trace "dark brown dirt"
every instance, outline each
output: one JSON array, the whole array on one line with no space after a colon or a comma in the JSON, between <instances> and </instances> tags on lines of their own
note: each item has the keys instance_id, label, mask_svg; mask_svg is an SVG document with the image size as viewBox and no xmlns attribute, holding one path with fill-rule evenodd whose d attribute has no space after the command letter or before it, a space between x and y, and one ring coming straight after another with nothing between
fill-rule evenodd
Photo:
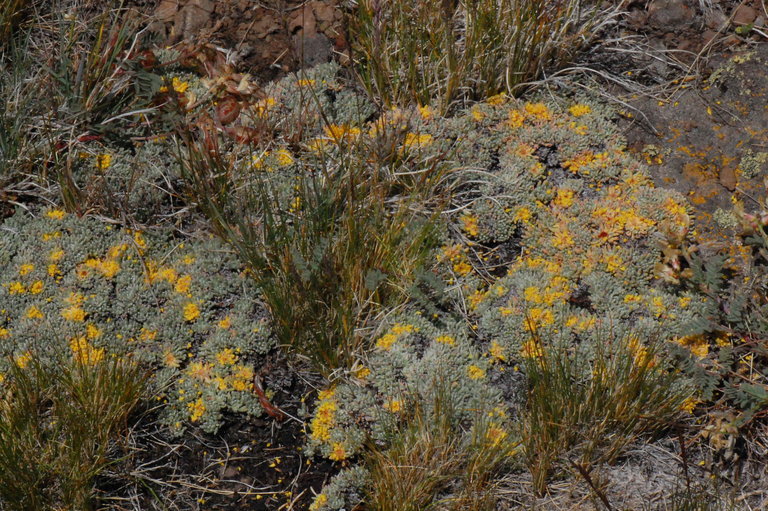
<instances>
[{"instance_id":1,"label":"dark brown dirt","mask_svg":"<svg viewBox=\"0 0 768 511\"><path fill-rule=\"evenodd\" d=\"M192 510L233 510L266 511L307 509L315 495L342 466L319 458L307 458L302 449L306 439L300 410L304 402L312 403L316 394L313 388L321 383L320 378L304 368L290 367L285 357L277 352L262 372L265 387L275 392L270 403L286 414L286 419L277 420L266 415L258 419L233 414L223 417L223 427L215 434L207 434L191 428L180 438L168 438L163 427L154 423L154 412L145 412L138 418L128 442L117 456L122 461L96 484L106 497L101 501L102 508L113 510L151 509Z\"/></svg>"}]
</instances>

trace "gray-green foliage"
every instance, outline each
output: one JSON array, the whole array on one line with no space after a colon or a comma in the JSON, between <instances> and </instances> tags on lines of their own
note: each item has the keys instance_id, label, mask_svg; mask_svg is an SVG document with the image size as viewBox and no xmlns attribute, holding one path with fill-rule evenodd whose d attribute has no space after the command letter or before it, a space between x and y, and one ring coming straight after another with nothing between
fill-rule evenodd
<instances>
[{"instance_id":1,"label":"gray-green foliage","mask_svg":"<svg viewBox=\"0 0 768 511\"><path fill-rule=\"evenodd\" d=\"M254 368L273 346L264 310L252 281L244 275L242 265L223 245L207 237L179 241L163 235L132 232L91 219L67 215L58 210L50 210L35 218L22 211L3 222L0 240L0 334L2 338L0 371L7 372L10 359L21 360L33 354L45 364L64 353L72 357L85 356L95 361L115 356L128 356L154 371L150 383L157 397L168 404L161 412L164 421L180 430L191 420L210 432L219 426L222 409L260 416L262 409L253 390Z\"/></svg>"}]
</instances>

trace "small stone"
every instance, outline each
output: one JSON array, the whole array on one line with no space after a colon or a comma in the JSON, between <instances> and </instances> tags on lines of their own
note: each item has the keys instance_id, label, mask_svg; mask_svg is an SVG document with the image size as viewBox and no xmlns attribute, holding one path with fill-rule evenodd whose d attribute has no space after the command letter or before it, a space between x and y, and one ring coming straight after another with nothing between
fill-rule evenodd
<instances>
[{"instance_id":1,"label":"small stone","mask_svg":"<svg viewBox=\"0 0 768 511\"><path fill-rule=\"evenodd\" d=\"M684 28L690 24L695 14L695 10L684 4L682 0L655 0L648 6L648 22L653 28L670 30Z\"/></svg>"},{"instance_id":2,"label":"small stone","mask_svg":"<svg viewBox=\"0 0 768 511\"><path fill-rule=\"evenodd\" d=\"M721 185L728 190L731 191L735 190L737 183L737 179L734 167L728 166L721 168L719 172L719 180Z\"/></svg>"},{"instance_id":3,"label":"small stone","mask_svg":"<svg viewBox=\"0 0 768 511\"><path fill-rule=\"evenodd\" d=\"M710 10L705 15L705 24L707 28L717 31L724 27L728 23L728 19L722 11L718 10Z\"/></svg>"},{"instance_id":4,"label":"small stone","mask_svg":"<svg viewBox=\"0 0 768 511\"><path fill-rule=\"evenodd\" d=\"M737 25L749 25L757 18L758 14L756 10L751 7L747 5L740 5L736 10L733 16L733 23Z\"/></svg>"},{"instance_id":5,"label":"small stone","mask_svg":"<svg viewBox=\"0 0 768 511\"><path fill-rule=\"evenodd\" d=\"M332 58L333 43L325 36L321 34L309 36L304 36L300 33L293 37L297 53L300 57L303 66L308 67L327 62Z\"/></svg>"},{"instance_id":6,"label":"small stone","mask_svg":"<svg viewBox=\"0 0 768 511\"><path fill-rule=\"evenodd\" d=\"M162 0L159 4L155 10L154 16L161 22L166 23L172 20L178 10L179 6L179 0Z\"/></svg>"}]
</instances>

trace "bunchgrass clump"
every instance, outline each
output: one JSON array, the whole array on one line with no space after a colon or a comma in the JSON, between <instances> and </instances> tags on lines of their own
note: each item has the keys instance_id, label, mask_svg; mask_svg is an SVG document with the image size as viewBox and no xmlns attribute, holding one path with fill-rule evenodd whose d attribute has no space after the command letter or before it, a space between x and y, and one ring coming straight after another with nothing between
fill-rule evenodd
<instances>
[{"instance_id":1,"label":"bunchgrass clump","mask_svg":"<svg viewBox=\"0 0 768 511\"><path fill-rule=\"evenodd\" d=\"M669 425L692 391L676 374L663 364L661 346L657 343L641 343L636 339L617 339L601 335L592 341L594 356L587 357L576 347L553 344L544 347L540 341L525 360L524 365L529 384L529 390L526 409L521 421L521 435L535 490L539 495L545 491L548 477L560 462L586 467L615 460L629 444L645 433L653 433Z\"/></svg>"},{"instance_id":2,"label":"bunchgrass clump","mask_svg":"<svg viewBox=\"0 0 768 511\"><path fill-rule=\"evenodd\" d=\"M350 37L353 58L362 83L372 96L378 98L387 106L413 104L437 106L445 112L455 99L483 99L502 92L518 92L522 84L539 78L543 70L565 64L576 55L615 14L614 9L602 10L591 2L576 0L549 2L542 0L469 0L436 2L428 0L404 1L363 0L359 2L349 15Z\"/></svg>"},{"instance_id":3,"label":"bunchgrass clump","mask_svg":"<svg viewBox=\"0 0 768 511\"><path fill-rule=\"evenodd\" d=\"M469 434L458 425L456 411L452 407L455 400L449 387L433 382L434 388L433 401L427 410L418 402L393 431L386 448L374 447L368 456L367 465L369 471L370 488L366 504L373 509L384 511L418 511L424 509L487 511L496 509L493 479L515 449L506 433L480 412Z\"/></svg>"},{"instance_id":4,"label":"bunchgrass clump","mask_svg":"<svg viewBox=\"0 0 768 511\"><path fill-rule=\"evenodd\" d=\"M417 270L425 264L435 243L436 220L448 188L449 170L437 145L430 147L433 136L420 124L421 116L404 113L364 125L336 124L322 113L299 129L282 128L273 142L253 147L233 145L207 129L198 134L181 129L182 150L180 160L191 196L221 236L231 244L248 264L271 312L279 341L307 357L326 374L340 367L351 367L364 341L359 331L385 307L397 305L406 299ZM292 112L311 110L320 93L308 95L308 105L297 103L294 97L272 99L278 105L293 101ZM305 132L295 153L279 138L289 131ZM298 82L315 84L320 81L306 76Z\"/></svg>"},{"instance_id":5,"label":"bunchgrass clump","mask_svg":"<svg viewBox=\"0 0 768 511\"><path fill-rule=\"evenodd\" d=\"M11 366L0 402L0 501L7 510L94 509L93 492L94 479L112 462L112 446L126 431L128 417L144 395L146 374L128 359L112 358L103 360L85 356L72 360L64 358L54 365L43 365L32 354L24 359L15 361Z\"/></svg>"}]
</instances>

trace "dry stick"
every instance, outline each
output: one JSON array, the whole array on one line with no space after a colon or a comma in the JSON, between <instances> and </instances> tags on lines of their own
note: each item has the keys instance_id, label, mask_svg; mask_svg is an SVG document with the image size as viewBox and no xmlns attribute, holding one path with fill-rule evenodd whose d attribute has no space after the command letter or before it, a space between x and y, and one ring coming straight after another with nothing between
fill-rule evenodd
<instances>
[{"instance_id":1,"label":"dry stick","mask_svg":"<svg viewBox=\"0 0 768 511\"><path fill-rule=\"evenodd\" d=\"M680 444L681 453L681 457L683 462L683 470L686 483L686 488L689 495L690 493L690 488L691 484L689 472L688 467L688 458L687 451L684 438L683 439L682 432L678 432L678 440Z\"/></svg>"},{"instance_id":2,"label":"dry stick","mask_svg":"<svg viewBox=\"0 0 768 511\"><path fill-rule=\"evenodd\" d=\"M605 494L600 490L596 486L593 481L586 469L580 465L569 459L570 464L577 470L589 485L607 509L609 511L613 511L613 509Z\"/></svg>"}]
</instances>

